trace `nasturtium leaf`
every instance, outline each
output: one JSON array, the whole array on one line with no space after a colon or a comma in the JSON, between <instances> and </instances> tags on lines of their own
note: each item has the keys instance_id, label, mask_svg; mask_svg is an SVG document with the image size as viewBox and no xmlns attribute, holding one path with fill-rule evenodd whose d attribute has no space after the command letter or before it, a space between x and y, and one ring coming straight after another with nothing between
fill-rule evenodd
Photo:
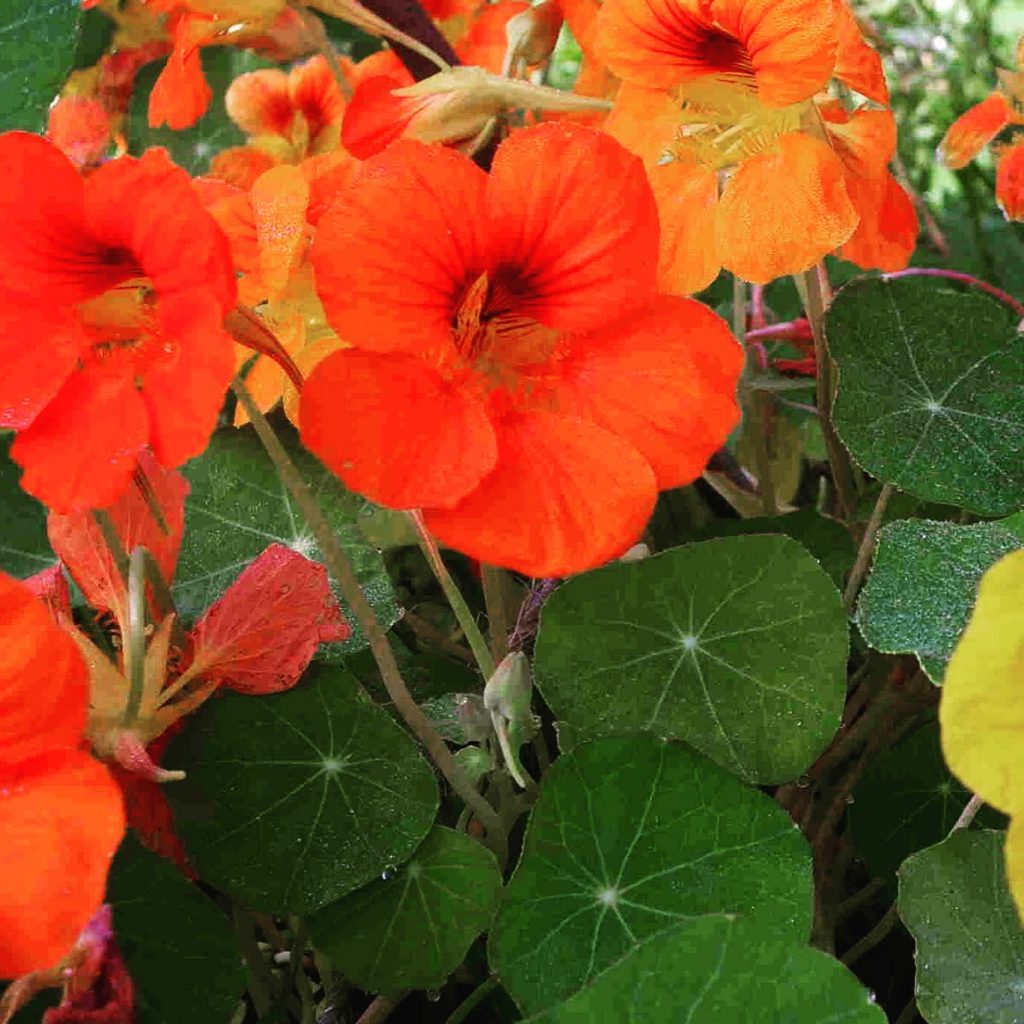
<instances>
[{"instance_id":1,"label":"nasturtium leaf","mask_svg":"<svg viewBox=\"0 0 1024 1024\"><path fill-rule=\"evenodd\" d=\"M326 907L308 920L315 944L352 983L367 991L386 992L412 988L434 988L442 986L451 972L462 962L472 941L488 927L501 894L502 877L494 854L466 835L437 825L407 863L389 870L363 888Z\"/></svg>"},{"instance_id":2,"label":"nasturtium leaf","mask_svg":"<svg viewBox=\"0 0 1024 1024\"><path fill-rule=\"evenodd\" d=\"M526 834L523 853L490 937L491 964L509 993L526 1013L535 1013L573 995L642 940L681 919L711 913L737 913L773 927L796 943L806 941L812 905L810 855L805 841L786 813L775 803L688 747L645 736L597 739L558 759L545 776Z\"/></svg>"},{"instance_id":3,"label":"nasturtium leaf","mask_svg":"<svg viewBox=\"0 0 1024 1024\"><path fill-rule=\"evenodd\" d=\"M1024 689L1024 551L1017 551L998 562L982 578L975 610L951 661L939 711L943 752L950 767L957 777L988 803L1011 816L1007 842L1007 871L1011 890L1024 921Z\"/></svg>"},{"instance_id":4,"label":"nasturtium leaf","mask_svg":"<svg viewBox=\"0 0 1024 1024\"><path fill-rule=\"evenodd\" d=\"M19 484L21 469L8 455L14 435L5 436L0 436L0 570L19 578L27 577L55 564L56 558L51 549L47 535L47 517L45 507L22 490Z\"/></svg>"},{"instance_id":5,"label":"nasturtium leaf","mask_svg":"<svg viewBox=\"0 0 1024 1024\"><path fill-rule=\"evenodd\" d=\"M531 1020L529 1024L592 1024L598 1022L688 1022L692 1024L720 1024L742 1020L744 1024L885 1024L886 1016L855 977L834 958L779 934L769 926L728 915L711 915L684 921L649 938L603 972L589 986L562 1004Z\"/></svg>"},{"instance_id":6,"label":"nasturtium leaf","mask_svg":"<svg viewBox=\"0 0 1024 1024\"><path fill-rule=\"evenodd\" d=\"M117 942L133 980L137 1009L136 1024L221 1024L230 1017L245 990L246 977L230 920L201 890L168 861L144 848L132 835L127 836L116 856L109 875L107 899L112 905Z\"/></svg>"},{"instance_id":7,"label":"nasturtium leaf","mask_svg":"<svg viewBox=\"0 0 1024 1024\"><path fill-rule=\"evenodd\" d=\"M172 130L165 125L159 128L150 128L148 121L149 97L155 82L165 65L165 61L153 62L143 67L137 75L128 117L128 146L130 154L139 155L149 147L160 146L167 149L173 161L196 176L208 170L211 157L225 148L245 144L246 136L228 116L225 104L225 95L232 80L242 73L274 65L250 52L229 46L203 47L200 52L204 75L213 92L208 110L197 123L185 130Z\"/></svg>"},{"instance_id":8,"label":"nasturtium leaf","mask_svg":"<svg viewBox=\"0 0 1024 1024\"><path fill-rule=\"evenodd\" d=\"M856 556L856 547L849 532L838 521L822 515L809 507L786 515L745 519L724 519L716 520L694 532L691 540L703 540L721 537L752 534L783 534L798 542L814 556L838 588L842 588L846 576L852 566Z\"/></svg>"},{"instance_id":9,"label":"nasturtium leaf","mask_svg":"<svg viewBox=\"0 0 1024 1024\"><path fill-rule=\"evenodd\" d=\"M572 579L553 594L544 607L536 652L536 683L557 718L563 747L596 736L636 731L681 738L747 780L768 783L794 778L810 765L837 729L845 696L848 625L836 587L809 552L786 536L738 536L680 547L639 562L613 565Z\"/></svg>"},{"instance_id":10,"label":"nasturtium leaf","mask_svg":"<svg viewBox=\"0 0 1024 1024\"><path fill-rule=\"evenodd\" d=\"M1014 534L1024 546L1024 511L1020 511L999 521L1000 525Z\"/></svg>"},{"instance_id":11,"label":"nasturtium leaf","mask_svg":"<svg viewBox=\"0 0 1024 1024\"><path fill-rule=\"evenodd\" d=\"M884 526L879 532L873 568L857 605L857 623L867 644L885 653L915 653L932 681L941 684L949 658L974 606L977 587L984 572L1002 556L1022 546L1020 539L995 522L961 525L906 519Z\"/></svg>"},{"instance_id":12,"label":"nasturtium leaf","mask_svg":"<svg viewBox=\"0 0 1024 1024\"><path fill-rule=\"evenodd\" d=\"M185 848L201 877L254 908L274 912L312 912L380 876L383 870L408 858L430 830L439 801L433 773L413 741L387 713L371 703L355 679L336 665L314 665L297 687L284 693L258 697L229 693L205 703L173 742L164 760L188 772L187 780L167 787Z\"/></svg>"},{"instance_id":13,"label":"nasturtium leaf","mask_svg":"<svg viewBox=\"0 0 1024 1024\"><path fill-rule=\"evenodd\" d=\"M958 830L943 842L916 854L903 863L899 873L899 913L916 941L916 997L921 1014L931 1024L1017 1024L1024 1019L1024 935L1005 881L1002 832Z\"/></svg>"},{"instance_id":14,"label":"nasturtium leaf","mask_svg":"<svg viewBox=\"0 0 1024 1024\"><path fill-rule=\"evenodd\" d=\"M223 430L214 435L206 452L184 468L192 489L186 505L186 532L180 555L174 595L182 615L195 618L218 598L243 569L271 543L283 544L314 560L322 561L318 548L300 512L284 488L251 427ZM326 513L353 564L365 594L386 628L399 618L393 589L380 553L365 541L355 521L363 499L346 491L340 483L298 444L293 431L280 430L291 454ZM346 653L366 647L366 640L350 610L344 612L353 632L346 642L323 649Z\"/></svg>"},{"instance_id":15,"label":"nasturtium leaf","mask_svg":"<svg viewBox=\"0 0 1024 1024\"><path fill-rule=\"evenodd\" d=\"M73 65L81 7L79 0L0 0L0 38L3 48L3 58L0 64L0 131L19 129L34 132L42 131L46 123L48 109Z\"/></svg>"},{"instance_id":16,"label":"nasturtium leaf","mask_svg":"<svg viewBox=\"0 0 1024 1024\"><path fill-rule=\"evenodd\" d=\"M937 723L929 723L872 763L857 786L848 813L850 832L858 850L875 875L882 877L894 872L907 856L939 841L947 835L972 795L951 774L943 759ZM976 820L980 824L999 825L998 815L985 808Z\"/></svg>"},{"instance_id":17,"label":"nasturtium leaf","mask_svg":"<svg viewBox=\"0 0 1024 1024\"><path fill-rule=\"evenodd\" d=\"M844 287L835 297L825 321L829 347L840 373L834 412L835 427L854 457L871 475L925 499L955 504L986 515L1006 514L1024 505L1024 338L1017 330L1017 316L1003 304L979 292L968 292L935 278L861 279Z\"/></svg>"}]
</instances>

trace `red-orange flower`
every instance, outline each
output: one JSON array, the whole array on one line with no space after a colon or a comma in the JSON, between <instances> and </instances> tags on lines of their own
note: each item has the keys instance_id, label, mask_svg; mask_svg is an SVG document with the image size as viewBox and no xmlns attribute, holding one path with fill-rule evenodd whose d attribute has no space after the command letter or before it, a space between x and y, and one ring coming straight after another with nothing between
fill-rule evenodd
<instances>
[{"instance_id":1,"label":"red-orange flower","mask_svg":"<svg viewBox=\"0 0 1024 1024\"><path fill-rule=\"evenodd\" d=\"M0 427L19 431L10 454L25 470L21 486L60 512L109 505L126 489L141 452L148 444L162 464L173 467L203 451L233 370L232 344L220 325L235 301L235 285L226 238L194 195L188 175L171 163L162 149L109 162L83 181L66 157L47 141L21 132L0 136L0 160L6 172L0 190L0 254L6 270L0 293Z\"/></svg>"},{"instance_id":2,"label":"red-orange flower","mask_svg":"<svg viewBox=\"0 0 1024 1024\"><path fill-rule=\"evenodd\" d=\"M1024 221L1024 138L1006 147L1001 152L997 168L996 187L996 198L1004 214L1009 220Z\"/></svg>"},{"instance_id":3,"label":"red-orange flower","mask_svg":"<svg viewBox=\"0 0 1024 1024\"><path fill-rule=\"evenodd\" d=\"M3 833L3 875L0 884L0 977L10 978L51 967L61 960L101 904L109 862L123 835L124 821L120 792L105 767L80 749L88 699L86 667L74 645L53 622L45 606L22 584L0 573L0 827Z\"/></svg>"},{"instance_id":4,"label":"red-orange flower","mask_svg":"<svg viewBox=\"0 0 1024 1024\"><path fill-rule=\"evenodd\" d=\"M391 507L424 509L428 525L442 540L474 557L539 576L579 572L623 552L643 529L658 489L692 481L738 419L734 391L743 357L723 322L696 301L658 296L655 285L658 233L656 208L640 162L607 136L580 126L550 124L518 131L499 148L489 176L458 152L403 140L366 163L354 185L339 197L320 222L311 255L328 320L358 348L335 352L314 370L303 391L300 414L303 439L348 485Z\"/></svg>"},{"instance_id":5,"label":"red-orange flower","mask_svg":"<svg viewBox=\"0 0 1024 1024\"><path fill-rule=\"evenodd\" d=\"M1005 128L1014 122L1014 111L1008 99L1001 91L996 90L983 101L971 107L953 122L939 146L939 155L948 168L962 169L972 160Z\"/></svg>"}]
</instances>

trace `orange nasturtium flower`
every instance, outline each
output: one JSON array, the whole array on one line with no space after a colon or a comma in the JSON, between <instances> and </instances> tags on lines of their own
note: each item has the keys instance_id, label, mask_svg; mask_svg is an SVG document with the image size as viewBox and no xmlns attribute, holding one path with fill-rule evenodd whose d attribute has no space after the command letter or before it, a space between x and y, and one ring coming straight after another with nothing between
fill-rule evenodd
<instances>
[{"instance_id":1,"label":"orange nasturtium flower","mask_svg":"<svg viewBox=\"0 0 1024 1024\"><path fill-rule=\"evenodd\" d=\"M657 212L641 163L607 135L572 124L547 124L518 131L499 147L489 175L457 151L404 139L365 163L352 187L341 194L320 221L311 255L327 317L354 347L333 353L313 371L304 388L299 409L303 440L346 484L388 507L421 509L439 539L477 559L538 576L576 573L621 554L643 530L659 490L694 480L738 419L735 390L743 355L723 321L698 302L656 294Z\"/></svg>"},{"instance_id":2,"label":"orange nasturtium flower","mask_svg":"<svg viewBox=\"0 0 1024 1024\"><path fill-rule=\"evenodd\" d=\"M125 830L120 790L105 767L81 749L88 697L86 665L75 646L53 622L44 604L23 584L0 573L0 827L3 837L3 871L0 883L0 978L11 978L52 967L66 955L103 900L108 866Z\"/></svg>"},{"instance_id":3,"label":"orange nasturtium flower","mask_svg":"<svg viewBox=\"0 0 1024 1024\"><path fill-rule=\"evenodd\" d=\"M226 238L194 194L190 178L159 149L109 162L84 180L58 148L35 136L16 132L0 136L0 163L5 169L0 191L0 259L6 269L0 292L0 427L19 431L10 454L25 469L21 486L51 507L63 512L112 504L127 487L142 449L149 445L163 465L176 466L204 450L233 371L232 342L221 326L225 315L235 305L235 283Z\"/></svg>"},{"instance_id":4,"label":"orange nasturtium flower","mask_svg":"<svg viewBox=\"0 0 1024 1024\"><path fill-rule=\"evenodd\" d=\"M597 16L594 47L609 68L624 80L606 129L646 159L663 224L662 281L670 291L693 292L709 285L722 267L757 284L806 269L847 242L862 223L866 231L881 231L886 221L898 216L898 228L883 246L888 270L907 265L916 235L916 219L912 207L886 168L893 151L877 151L877 159L845 160L815 99L834 77L876 103L887 104L888 95L879 57L865 42L844 0L606 0ZM859 262L872 246L861 244L845 255Z\"/></svg>"}]
</instances>

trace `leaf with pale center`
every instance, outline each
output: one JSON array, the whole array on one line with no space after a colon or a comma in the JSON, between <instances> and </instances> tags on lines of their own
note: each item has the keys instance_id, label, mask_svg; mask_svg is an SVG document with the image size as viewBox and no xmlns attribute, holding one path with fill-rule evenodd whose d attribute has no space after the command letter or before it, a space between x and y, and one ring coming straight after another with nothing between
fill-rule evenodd
<instances>
[{"instance_id":1,"label":"leaf with pale center","mask_svg":"<svg viewBox=\"0 0 1024 1024\"><path fill-rule=\"evenodd\" d=\"M801 833L777 804L689 748L644 736L597 739L561 757L547 773L527 830L522 858L510 883L490 939L491 963L506 989L526 1013L538 1012L572 996L644 939L682 919L712 913L736 913L770 926L797 943L807 939L812 904L810 854Z\"/></svg>"},{"instance_id":2,"label":"leaf with pale center","mask_svg":"<svg viewBox=\"0 0 1024 1024\"><path fill-rule=\"evenodd\" d=\"M681 547L635 563L613 565L572 579L557 591L544 606L535 662L536 682L557 719L563 747L595 736L637 731L682 738L746 780L767 783L795 778L810 765L836 732L844 700L849 627L835 586L809 552L786 536L730 537Z\"/></svg>"},{"instance_id":3,"label":"leaf with pale center","mask_svg":"<svg viewBox=\"0 0 1024 1024\"><path fill-rule=\"evenodd\" d=\"M1024 341L1017 329L1018 316L996 299L931 277L891 280L861 278L845 286L836 296L825 319L829 347L840 374L833 417L836 430L857 461L873 476L925 499L947 502L987 515L1004 515L1024 505Z\"/></svg>"},{"instance_id":4,"label":"leaf with pale center","mask_svg":"<svg viewBox=\"0 0 1024 1024\"><path fill-rule=\"evenodd\" d=\"M205 703L171 745L164 761L188 771L187 780L166 788L184 844L201 877L258 910L309 913L377 878L385 868L407 859L431 829L438 801L436 780L412 739L383 710L371 703L351 674L333 665L315 665L297 687L284 693L259 697L229 693Z\"/></svg>"}]
</instances>

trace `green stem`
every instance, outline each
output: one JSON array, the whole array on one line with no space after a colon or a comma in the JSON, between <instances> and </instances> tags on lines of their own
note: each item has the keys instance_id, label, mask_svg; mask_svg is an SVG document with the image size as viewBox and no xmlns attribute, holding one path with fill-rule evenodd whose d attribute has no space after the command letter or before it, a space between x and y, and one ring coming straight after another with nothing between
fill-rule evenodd
<instances>
[{"instance_id":1,"label":"green stem","mask_svg":"<svg viewBox=\"0 0 1024 1024\"><path fill-rule=\"evenodd\" d=\"M124 647L128 661L129 694L122 722L125 728L129 728L135 723L141 706L145 679L146 616L145 597L145 578L146 552L144 547L136 546L129 557L127 642Z\"/></svg>"},{"instance_id":2,"label":"green stem","mask_svg":"<svg viewBox=\"0 0 1024 1024\"><path fill-rule=\"evenodd\" d=\"M272 982L270 971L257 944L252 917L237 904L233 904L232 911L235 930L246 964L248 973L248 990L258 1017L262 1018L268 1015L273 1001Z\"/></svg>"},{"instance_id":3,"label":"green stem","mask_svg":"<svg viewBox=\"0 0 1024 1024\"><path fill-rule=\"evenodd\" d=\"M762 369L758 363L756 346L748 346L746 352L746 366L742 386L742 395L744 426L754 447L754 457L759 490L765 515L774 516L777 512L777 501L771 471L770 454L765 430L767 418L766 414L770 409L770 399L766 393L753 386L752 382ZM746 282L734 275L732 308L733 320L733 331L742 346L745 340L747 303Z\"/></svg>"},{"instance_id":4,"label":"green stem","mask_svg":"<svg viewBox=\"0 0 1024 1024\"><path fill-rule=\"evenodd\" d=\"M849 967L855 964L885 939L898 922L897 905L893 903L873 928L856 943L840 958L842 963Z\"/></svg>"},{"instance_id":5,"label":"green stem","mask_svg":"<svg viewBox=\"0 0 1024 1024\"><path fill-rule=\"evenodd\" d=\"M494 674L495 664L483 635L472 612L443 561L436 543L418 509L406 513L416 530L420 546L442 588L470 646L484 679L489 679Z\"/></svg>"},{"instance_id":6,"label":"green stem","mask_svg":"<svg viewBox=\"0 0 1024 1024\"><path fill-rule=\"evenodd\" d=\"M509 652L508 645L508 637L510 626L505 599L504 571L498 567L485 564L481 567L482 580L491 646L494 662L500 663Z\"/></svg>"},{"instance_id":7,"label":"green stem","mask_svg":"<svg viewBox=\"0 0 1024 1024\"><path fill-rule=\"evenodd\" d=\"M836 388L836 372L828 349L824 326L825 314L828 304L824 266L819 264L796 279L803 300L814 339L817 368L817 404L823 436L832 472L840 514L845 521L850 521L855 511L856 503L856 485L850 456L833 428L832 411Z\"/></svg>"},{"instance_id":8,"label":"green stem","mask_svg":"<svg viewBox=\"0 0 1024 1024\"><path fill-rule=\"evenodd\" d=\"M304 516L345 599L363 629L390 698L401 717L423 745L456 794L470 807L486 829L489 842L503 866L508 856L508 835L497 813L477 790L456 761L444 740L412 697L405 684L384 630L363 592L350 561L322 509L278 437L240 379L236 377L232 384L232 389L250 417L252 424L280 478Z\"/></svg>"},{"instance_id":9,"label":"green stem","mask_svg":"<svg viewBox=\"0 0 1024 1024\"><path fill-rule=\"evenodd\" d=\"M893 486L887 483L882 487L872 512L843 594L843 602L848 614L852 613L854 603L864 577L867 572L875 547L875 542L885 510L893 492Z\"/></svg>"},{"instance_id":10,"label":"green stem","mask_svg":"<svg viewBox=\"0 0 1024 1024\"><path fill-rule=\"evenodd\" d=\"M445 1024L461 1024L475 1008L499 986L497 979L489 977L476 988L453 1012L447 1019Z\"/></svg>"}]
</instances>

